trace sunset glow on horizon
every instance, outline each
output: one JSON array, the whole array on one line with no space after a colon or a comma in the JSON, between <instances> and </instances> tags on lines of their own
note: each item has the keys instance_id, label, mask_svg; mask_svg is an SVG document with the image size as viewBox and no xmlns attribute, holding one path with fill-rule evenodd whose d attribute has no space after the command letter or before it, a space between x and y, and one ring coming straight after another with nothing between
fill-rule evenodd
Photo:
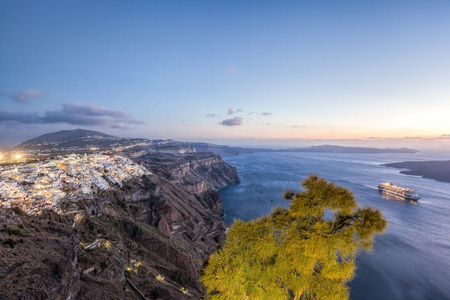
<instances>
[{"instance_id":1,"label":"sunset glow on horizon","mask_svg":"<svg viewBox=\"0 0 450 300\"><path fill-rule=\"evenodd\" d=\"M382 141L403 140L408 146L411 139L446 143L450 128L450 87L447 82L450 77L450 18L450 2L399 1L393 2L330 2L324 3L287 1L282 4L270 1L182 2L137 1L132 5L107 1L63 3L52 1L3 1L0 5L0 34L3 46L0 50L0 143L2 147L12 146L39 135L60 130L80 128L95 130L122 137L166 138L243 144L270 140L275 145L277 140L339 140Z\"/></svg>"}]
</instances>

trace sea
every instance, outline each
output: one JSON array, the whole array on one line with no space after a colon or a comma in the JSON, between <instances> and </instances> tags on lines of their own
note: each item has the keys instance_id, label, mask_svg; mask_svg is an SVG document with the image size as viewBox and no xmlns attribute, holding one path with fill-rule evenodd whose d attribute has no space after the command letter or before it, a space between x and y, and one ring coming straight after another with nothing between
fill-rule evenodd
<instances>
[{"instance_id":1,"label":"sea","mask_svg":"<svg viewBox=\"0 0 450 300\"><path fill-rule=\"evenodd\" d=\"M291 202L282 199L282 193L287 189L301 190L300 182L310 174L316 174L351 190L355 196L360 206L369 206L380 210L389 223L386 233L375 237L374 250L369 253L362 253L358 256L356 276L350 283L351 299L357 300L370 299L450 299L450 183L400 173L401 169L389 168L380 164L407 161L441 160L450 158L444 155L420 153L412 154L361 154L261 152L223 158L227 163L237 168L241 183L218 190L223 202L225 214L224 220L231 225L235 218L246 221L268 214L276 206L288 207ZM379 192L376 185L386 181L414 189L422 198L417 202L405 200Z\"/></svg>"}]
</instances>

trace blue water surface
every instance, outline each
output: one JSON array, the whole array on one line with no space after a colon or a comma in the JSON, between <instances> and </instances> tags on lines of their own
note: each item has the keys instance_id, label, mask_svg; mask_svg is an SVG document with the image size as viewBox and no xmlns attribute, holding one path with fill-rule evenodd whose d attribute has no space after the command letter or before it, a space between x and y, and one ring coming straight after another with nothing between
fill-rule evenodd
<instances>
[{"instance_id":1,"label":"blue water surface","mask_svg":"<svg viewBox=\"0 0 450 300\"><path fill-rule=\"evenodd\" d=\"M389 168L379 165L385 163L415 160L450 159L442 156L428 154L338 154L316 153L254 153L224 158L226 162L237 168L241 183L224 188L219 191L226 215L224 219L230 225L234 219L249 220L269 213L274 206L288 207L290 202L282 199L282 193L287 189L300 189L299 182L312 173L317 174L340 185L350 188L361 206L370 206L380 210L389 223L387 232L376 238L373 252L361 254L358 258L357 276L351 283L351 298L356 300L365 299L450 299L450 184L420 177L401 174L399 169ZM377 192L377 184L385 181L390 181L397 185L412 188L422 197L419 202L407 201Z\"/></svg>"}]
</instances>

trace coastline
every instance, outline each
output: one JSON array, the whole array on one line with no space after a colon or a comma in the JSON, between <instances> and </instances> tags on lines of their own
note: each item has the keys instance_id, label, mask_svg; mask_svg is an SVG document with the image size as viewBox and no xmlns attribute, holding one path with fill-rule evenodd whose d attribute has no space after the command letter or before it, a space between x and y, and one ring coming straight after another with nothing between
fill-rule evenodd
<instances>
[{"instance_id":1,"label":"coastline","mask_svg":"<svg viewBox=\"0 0 450 300\"><path fill-rule=\"evenodd\" d=\"M421 176L424 178L433 179L437 181L446 182L450 183L450 160L446 160L442 161L408 161L395 163L381 164L382 166L400 169L408 169L400 171L401 174Z\"/></svg>"}]
</instances>

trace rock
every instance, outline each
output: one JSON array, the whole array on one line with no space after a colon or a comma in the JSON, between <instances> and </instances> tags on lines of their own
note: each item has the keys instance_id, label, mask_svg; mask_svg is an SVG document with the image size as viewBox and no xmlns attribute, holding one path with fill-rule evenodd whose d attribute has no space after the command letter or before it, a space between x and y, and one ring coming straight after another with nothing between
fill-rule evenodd
<instances>
[{"instance_id":1,"label":"rock","mask_svg":"<svg viewBox=\"0 0 450 300\"><path fill-rule=\"evenodd\" d=\"M203 260L209 256L224 239L227 226L221 219L223 212L222 202L216 189L239 181L236 169L226 164L220 156L209 153L156 153L148 151L139 153L134 159L149 168L156 175L140 177L124 183L122 187L115 186L112 190L101 191L91 197L69 204L86 215L74 229L72 218L48 212L39 217L21 216L10 210L0 209L0 299L134 299L138 297L134 287L149 299L200 299L205 292L199 280L199 274ZM104 243L95 249L85 250L79 243L90 244L99 239L111 241L110 249ZM133 259L141 263L136 272L125 271L116 255L128 266ZM23 228L20 235L11 234L6 229ZM191 297L180 292L180 287L187 287ZM155 278L160 274L166 278L162 283ZM131 282L133 287L126 283L125 277Z\"/></svg>"}]
</instances>

